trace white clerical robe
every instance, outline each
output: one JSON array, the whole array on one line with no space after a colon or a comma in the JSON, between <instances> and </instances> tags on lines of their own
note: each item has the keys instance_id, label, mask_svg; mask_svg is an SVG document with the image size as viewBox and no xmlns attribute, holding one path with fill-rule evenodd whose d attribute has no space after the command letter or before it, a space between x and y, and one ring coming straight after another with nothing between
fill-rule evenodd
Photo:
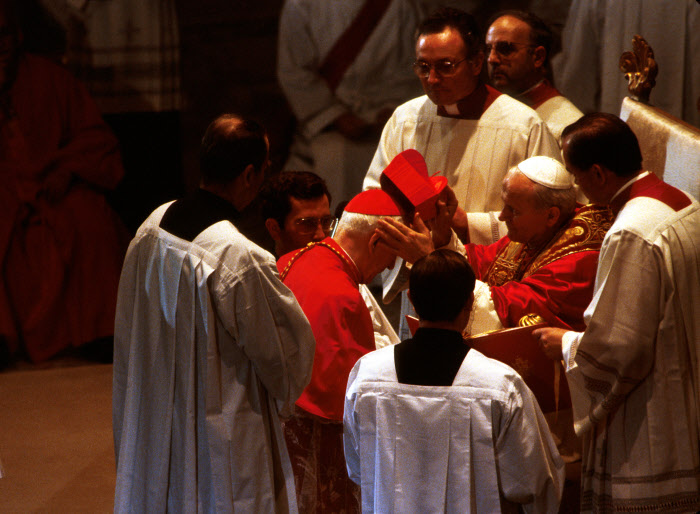
<instances>
[{"instance_id":1,"label":"white clerical robe","mask_svg":"<svg viewBox=\"0 0 700 514\"><path fill-rule=\"evenodd\" d=\"M584 333L569 332L564 336L563 348L574 411L576 432L583 437L582 512L632 509L636 511L695 512L700 508L700 206L696 200L678 211L657 198L638 196L626 202L605 238L600 254L593 300L583 316L588 326ZM674 197L682 199L687 195L675 189ZM638 181L659 181L651 175Z\"/></svg>"},{"instance_id":2,"label":"white clerical robe","mask_svg":"<svg viewBox=\"0 0 700 514\"><path fill-rule=\"evenodd\" d=\"M633 35L642 35L652 48L660 70L650 100L653 105L700 128L700 113L697 108L697 101L700 96L700 68L697 57L700 53L700 8L695 0L573 0L562 34L563 51L553 58L552 64L556 87L584 112L602 111L618 115L623 98L628 95L627 80L619 68L619 60L623 52L632 50Z\"/></svg>"},{"instance_id":3,"label":"white clerical robe","mask_svg":"<svg viewBox=\"0 0 700 514\"><path fill-rule=\"evenodd\" d=\"M324 0L286 0L280 16L277 74L280 84L298 121L297 135L292 146L290 158L284 169L311 169L325 179L335 203L350 199L361 190L362 180L376 147L378 134L356 141L350 140L328 126L339 116L347 110L371 124L382 110L392 111L396 106L421 93L420 82L411 69L415 54L414 30L422 16L418 1L412 0L392 0L359 52L347 69L335 90L330 89L319 70L324 60L335 44L356 18L366 0L345 0L341 3Z\"/></svg>"},{"instance_id":4,"label":"white clerical robe","mask_svg":"<svg viewBox=\"0 0 700 514\"><path fill-rule=\"evenodd\" d=\"M583 113L568 99L560 95L547 100L534 109L537 113L545 122L549 130L561 146L561 135L564 128L573 123L583 116Z\"/></svg>"},{"instance_id":5,"label":"white clerical robe","mask_svg":"<svg viewBox=\"0 0 700 514\"><path fill-rule=\"evenodd\" d=\"M526 512L554 513L558 510L564 479L564 467L535 398L517 373L509 367L474 350L468 352L451 386L418 386L398 383L392 345L364 355L355 365L349 377L344 410L344 444L349 477L361 485L362 511L366 513L421 512L496 513L520 503Z\"/></svg>"},{"instance_id":6,"label":"white clerical robe","mask_svg":"<svg viewBox=\"0 0 700 514\"><path fill-rule=\"evenodd\" d=\"M143 224L129 247L121 277L115 329L113 420L117 468L115 512L297 512L292 471L283 436L275 400L290 408L310 379L315 343L310 327L291 291L279 281L274 257L242 236L229 221L220 221L207 228L190 242L179 238L158 227L169 204L159 207Z\"/></svg>"}]
</instances>

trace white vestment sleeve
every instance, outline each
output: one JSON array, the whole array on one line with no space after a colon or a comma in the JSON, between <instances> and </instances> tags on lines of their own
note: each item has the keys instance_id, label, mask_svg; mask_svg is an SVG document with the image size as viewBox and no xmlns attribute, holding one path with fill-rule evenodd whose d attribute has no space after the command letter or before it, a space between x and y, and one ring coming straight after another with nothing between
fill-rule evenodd
<instances>
[{"instance_id":1,"label":"white vestment sleeve","mask_svg":"<svg viewBox=\"0 0 700 514\"><path fill-rule=\"evenodd\" d=\"M344 431L343 436L344 450L347 470L349 478L360 485L360 450L359 446L360 436L359 432L360 422L358 415L355 409L356 390L355 383L359 371L360 361L358 361L350 372L346 391L344 407Z\"/></svg>"},{"instance_id":2,"label":"white vestment sleeve","mask_svg":"<svg viewBox=\"0 0 700 514\"><path fill-rule=\"evenodd\" d=\"M304 127L306 138L313 137L331 123L341 114L347 110L335 96L319 73L318 70L324 57L320 53L309 26L310 21L307 17L310 13L304 12L303 5L288 0L284 5L280 18L277 71L279 82L295 114Z\"/></svg>"},{"instance_id":3,"label":"white vestment sleeve","mask_svg":"<svg viewBox=\"0 0 700 514\"><path fill-rule=\"evenodd\" d=\"M257 375L271 395L288 407L296 401L310 380L315 348L315 340L309 323L291 291L280 280L273 261L259 263L239 272L239 279L233 287L227 287L214 297L218 314L226 329L238 343L252 363ZM225 359L225 349L221 348L222 356Z\"/></svg>"},{"instance_id":4,"label":"white vestment sleeve","mask_svg":"<svg viewBox=\"0 0 700 514\"><path fill-rule=\"evenodd\" d=\"M474 300L466 330L468 335L475 335L487 332L504 329L504 327L497 313L491 294L489 286L480 280L476 280L474 292Z\"/></svg>"},{"instance_id":5,"label":"white vestment sleeve","mask_svg":"<svg viewBox=\"0 0 700 514\"><path fill-rule=\"evenodd\" d=\"M503 496L508 500L521 504L526 513L557 513L562 495L564 479L564 464L552 438L546 421L533 395L521 379L514 382L516 393L512 397L496 443L497 459Z\"/></svg>"},{"instance_id":6,"label":"white vestment sleeve","mask_svg":"<svg viewBox=\"0 0 700 514\"><path fill-rule=\"evenodd\" d=\"M361 295L367 306L371 316L374 333L375 345L377 349L387 346L396 344L400 342L398 336L369 288L366 284L361 284L359 289Z\"/></svg>"}]
</instances>

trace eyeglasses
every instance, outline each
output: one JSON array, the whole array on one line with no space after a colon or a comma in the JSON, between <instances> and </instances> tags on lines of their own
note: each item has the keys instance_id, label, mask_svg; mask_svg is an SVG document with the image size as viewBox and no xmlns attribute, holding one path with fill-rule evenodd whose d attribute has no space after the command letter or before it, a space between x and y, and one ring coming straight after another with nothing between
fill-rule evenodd
<instances>
[{"instance_id":1,"label":"eyeglasses","mask_svg":"<svg viewBox=\"0 0 700 514\"><path fill-rule=\"evenodd\" d=\"M296 219L294 223L298 228L299 233L304 234L310 234L315 233L320 223L320 225L324 233L330 233L337 223L337 219L332 216L325 216L321 217L309 217Z\"/></svg>"},{"instance_id":2,"label":"eyeglasses","mask_svg":"<svg viewBox=\"0 0 700 514\"><path fill-rule=\"evenodd\" d=\"M415 61L412 66L414 73L421 78L427 78L430 74L432 68L438 76L445 77L450 77L456 74L456 69L459 64L468 59L465 58L459 61L455 62L447 60L438 61L432 65L424 61Z\"/></svg>"},{"instance_id":3,"label":"eyeglasses","mask_svg":"<svg viewBox=\"0 0 700 514\"><path fill-rule=\"evenodd\" d=\"M507 57L517 51L518 47L534 47L535 45L530 44L518 43L506 41L499 41L493 44L486 44L485 47L486 56L490 55L493 49L499 55L503 57Z\"/></svg>"}]
</instances>

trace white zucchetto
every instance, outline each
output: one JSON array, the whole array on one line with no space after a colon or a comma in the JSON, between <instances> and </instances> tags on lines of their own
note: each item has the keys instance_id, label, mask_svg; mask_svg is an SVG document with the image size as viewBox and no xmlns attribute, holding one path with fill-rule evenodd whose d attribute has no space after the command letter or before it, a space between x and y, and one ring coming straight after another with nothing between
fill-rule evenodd
<instances>
[{"instance_id":1,"label":"white zucchetto","mask_svg":"<svg viewBox=\"0 0 700 514\"><path fill-rule=\"evenodd\" d=\"M562 163L550 157L544 156L535 156L522 161L516 168L531 180L551 189L568 189L574 187L574 182L573 175L568 172Z\"/></svg>"}]
</instances>

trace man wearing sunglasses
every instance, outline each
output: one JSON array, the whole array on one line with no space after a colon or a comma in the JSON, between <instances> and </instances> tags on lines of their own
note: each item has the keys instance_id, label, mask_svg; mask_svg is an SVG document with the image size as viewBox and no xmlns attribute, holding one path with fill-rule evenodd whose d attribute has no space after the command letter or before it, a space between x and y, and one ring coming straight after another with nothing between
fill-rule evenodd
<instances>
[{"instance_id":1,"label":"man wearing sunglasses","mask_svg":"<svg viewBox=\"0 0 700 514\"><path fill-rule=\"evenodd\" d=\"M546 123L553 135L560 141L561 133L565 127L579 119L583 114L574 104L564 97L549 81L550 69L549 59L552 46L552 32L543 21L533 14L521 11L504 11L496 15L486 34L486 57L491 85L503 93L507 94L533 108Z\"/></svg>"}]
</instances>

